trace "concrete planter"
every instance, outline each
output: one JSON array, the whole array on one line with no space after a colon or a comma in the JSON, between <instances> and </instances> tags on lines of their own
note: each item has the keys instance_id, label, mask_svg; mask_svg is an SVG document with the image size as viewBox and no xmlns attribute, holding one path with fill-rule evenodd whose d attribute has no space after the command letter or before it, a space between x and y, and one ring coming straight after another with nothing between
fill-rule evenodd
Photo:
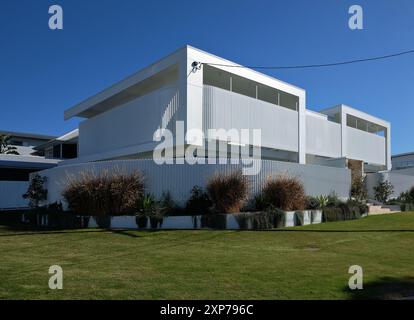
<instances>
[{"instance_id":1,"label":"concrete planter","mask_svg":"<svg viewBox=\"0 0 414 320\"><path fill-rule=\"evenodd\" d=\"M285 227L292 227L296 225L295 216L295 211L286 211L285 214Z\"/></svg>"},{"instance_id":2,"label":"concrete planter","mask_svg":"<svg viewBox=\"0 0 414 320\"><path fill-rule=\"evenodd\" d=\"M312 224L311 223L311 210L303 210L299 211L296 211L295 214L295 226L299 226Z\"/></svg>"},{"instance_id":3,"label":"concrete planter","mask_svg":"<svg viewBox=\"0 0 414 320\"><path fill-rule=\"evenodd\" d=\"M311 223L313 224L317 224L322 223L322 210L311 210Z\"/></svg>"}]
</instances>

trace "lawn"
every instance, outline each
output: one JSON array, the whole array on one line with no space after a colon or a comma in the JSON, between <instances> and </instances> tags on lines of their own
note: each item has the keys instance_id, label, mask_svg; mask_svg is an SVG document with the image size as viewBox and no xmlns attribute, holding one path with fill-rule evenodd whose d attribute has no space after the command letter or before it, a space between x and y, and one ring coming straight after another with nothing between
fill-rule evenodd
<instances>
[{"instance_id":1,"label":"lawn","mask_svg":"<svg viewBox=\"0 0 414 320\"><path fill-rule=\"evenodd\" d=\"M18 231L0 227L0 298L6 299L332 299L377 298L396 298L414 296L414 213L398 214L368 217L355 221L339 222L269 231L115 231L89 229L51 232ZM348 267L355 264L364 267L364 290L356 292L348 290ZM48 267L55 264L60 265L64 273L63 290L49 290L48 285Z\"/></svg>"}]
</instances>

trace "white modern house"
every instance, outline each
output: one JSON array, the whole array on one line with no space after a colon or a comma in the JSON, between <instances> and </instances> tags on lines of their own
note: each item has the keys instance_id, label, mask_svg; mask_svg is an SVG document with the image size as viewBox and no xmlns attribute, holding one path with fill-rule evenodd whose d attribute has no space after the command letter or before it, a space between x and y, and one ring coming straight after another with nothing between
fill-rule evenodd
<instances>
[{"instance_id":1,"label":"white modern house","mask_svg":"<svg viewBox=\"0 0 414 320\"><path fill-rule=\"evenodd\" d=\"M240 146L248 144L253 148L260 148L260 157L254 160L252 165L260 168L257 175L251 176L252 193L258 191L267 176L287 172L303 180L307 193L312 195L327 194L333 191L343 197L348 197L351 179L350 163L366 172L377 172L391 169L391 127L388 122L345 105L339 105L317 112L306 109L306 90L190 46L186 46L65 111L65 119L76 117L83 118L78 131L68 135L77 146L77 158L61 161L56 168L46 170L41 173L48 177L49 202L59 201L68 176L76 176L86 170L98 171L119 168L144 171L150 192L159 195L164 191L170 191L177 201L185 201L193 185L204 185L207 179L216 172L225 172L241 166L236 164L189 165L183 161L175 165L156 165L153 160L153 151L160 141L154 141L154 133L159 129L168 129L173 133L174 159L184 158L184 149L192 145L208 148L207 140L215 139L227 146L228 138L211 137L209 129L261 129L261 140L256 144L250 140L240 141ZM185 133L195 129L204 133L204 139L195 139L190 135L184 138L175 125L179 120L183 123ZM217 153L217 157L226 159L233 151L229 143L227 154ZM46 149L56 148L56 140L45 144Z\"/></svg>"},{"instance_id":2,"label":"white modern house","mask_svg":"<svg viewBox=\"0 0 414 320\"><path fill-rule=\"evenodd\" d=\"M340 105L317 112L306 110L306 94L305 90L247 68L242 68L237 64L189 46L188 45L96 95L65 111L65 119L79 117L86 119L79 125L79 154L76 162L82 162L121 159L135 159L151 157L153 149L157 143L153 141L153 135L157 128L167 128L175 131L175 121L180 120L185 122L185 130L198 129L207 133L207 129L218 128L229 129L234 128L261 129L262 158L266 159L295 162L302 164L319 164L328 165L349 159L361 161L369 167L369 171L391 169L391 128L388 122L345 105ZM195 67L195 63L202 63L199 68ZM174 144L182 143L177 139ZM185 140L185 144L194 143Z\"/></svg>"}]
</instances>

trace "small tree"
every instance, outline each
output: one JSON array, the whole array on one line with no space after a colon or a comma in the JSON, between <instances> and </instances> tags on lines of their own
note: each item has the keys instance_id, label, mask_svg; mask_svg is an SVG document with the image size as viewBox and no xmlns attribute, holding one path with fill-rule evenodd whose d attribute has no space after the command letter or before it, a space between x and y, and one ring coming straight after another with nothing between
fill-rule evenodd
<instances>
[{"instance_id":1,"label":"small tree","mask_svg":"<svg viewBox=\"0 0 414 320\"><path fill-rule=\"evenodd\" d=\"M357 176L352 179L351 192L351 197L355 199L356 201L361 202L366 200L368 196L367 191L365 185L364 177L360 176Z\"/></svg>"},{"instance_id":2,"label":"small tree","mask_svg":"<svg viewBox=\"0 0 414 320\"><path fill-rule=\"evenodd\" d=\"M11 145L10 143L10 139L11 137L7 135L0 135L0 154L10 154L19 155L19 154L16 147Z\"/></svg>"},{"instance_id":3,"label":"small tree","mask_svg":"<svg viewBox=\"0 0 414 320\"><path fill-rule=\"evenodd\" d=\"M47 180L47 178L46 177L42 177L38 174L36 174L31 180L27 191L23 196L24 199L28 199L30 207L35 208L39 207L39 203L47 199L47 189L44 188L44 184Z\"/></svg>"},{"instance_id":4,"label":"small tree","mask_svg":"<svg viewBox=\"0 0 414 320\"><path fill-rule=\"evenodd\" d=\"M413 186L408 193L408 197L407 201L408 200L407 202L414 203L414 186Z\"/></svg>"},{"instance_id":5,"label":"small tree","mask_svg":"<svg viewBox=\"0 0 414 320\"><path fill-rule=\"evenodd\" d=\"M377 183L379 184L375 187L374 186L375 199L385 204L389 199L392 194L393 194L394 190L394 186L387 180Z\"/></svg>"}]
</instances>

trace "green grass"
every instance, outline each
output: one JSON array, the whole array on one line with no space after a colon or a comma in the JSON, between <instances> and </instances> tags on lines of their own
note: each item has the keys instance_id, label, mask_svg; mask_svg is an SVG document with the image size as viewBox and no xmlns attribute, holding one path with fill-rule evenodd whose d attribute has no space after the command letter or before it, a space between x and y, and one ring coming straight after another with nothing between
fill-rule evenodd
<instances>
[{"instance_id":1,"label":"green grass","mask_svg":"<svg viewBox=\"0 0 414 320\"><path fill-rule=\"evenodd\" d=\"M355 221L339 222L270 231L160 231L156 232L134 231L77 230L53 232L35 232L0 229L0 298L5 299L342 299L365 298L396 298L414 295L414 213L398 214L368 217ZM357 293L347 289L349 266L356 264L363 267L365 289ZM48 267L55 264L60 265L64 271L64 290L49 290L48 285Z\"/></svg>"}]
</instances>

